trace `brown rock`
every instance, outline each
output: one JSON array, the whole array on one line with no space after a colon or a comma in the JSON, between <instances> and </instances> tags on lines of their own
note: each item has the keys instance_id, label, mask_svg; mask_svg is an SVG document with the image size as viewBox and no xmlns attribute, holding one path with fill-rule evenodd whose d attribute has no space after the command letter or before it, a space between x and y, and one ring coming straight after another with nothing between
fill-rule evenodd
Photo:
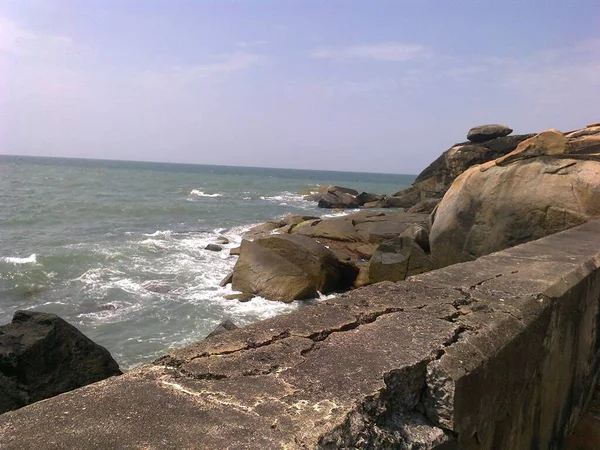
<instances>
[{"instance_id":1,"label":"brown rock","mask_svg":"<svg viewBox=\"0 0 600 450\"><path fill-rule=\"evenodd\" d=\"M493 163L484 171L479 167L473 167L458 177L438 207L430 234L431 253L437 268L468 260L570 228L600 215L600 161L572 159L561 153L565 147L560 135L554 132L547 132L538 139L526 143L517 154L522 156L540 154L546 156L516 159L507 165L500 166ZM540 150L531 145L536 142L540 144ZM561 158L545 155L548 153L557 155Z\"/></svg>"},{"instance_id":2,"label":"brown rock","mask_svg":"<svg viewBox=\"0 0 600 450\"><path fill-rule=\"evenodd\" d=\"M430 257L422 249L412 238L406 237L399 237L385 242L379 246L369 263L369 279L371 283L376 283L382 281L400 281L405 279L410 276L430 271L433 267Z\"/></svg>"},{"instance_id":3,"label":"brown rock","mask_svg":"<svg viewBox=\"0 0 600 450\"><path fill-rule=\"evenodd\" d=\"M299 267L273 251L252 241L243 240L239 257L234 269L232 288L245 294L252 294L261 296L268 299L289 302L299 299L305 299L317 297L317 288L308 274Z\"/></svg>"}]
</instances>

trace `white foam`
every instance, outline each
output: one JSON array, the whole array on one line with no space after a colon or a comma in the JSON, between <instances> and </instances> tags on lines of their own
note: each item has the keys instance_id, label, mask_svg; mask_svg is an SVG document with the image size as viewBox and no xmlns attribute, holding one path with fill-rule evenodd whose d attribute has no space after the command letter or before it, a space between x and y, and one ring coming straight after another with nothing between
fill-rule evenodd
<instances>
[{"instance_id":1,"label":"white foam","mask_svg":"<svg viewBox=\"0 0 600 450\"><path fill-rule=\"evenodd\" d=\"M0 257L0 260L8 263L17 264L33 264L37 263L37 254L33 254L29 256L24 258L14 257Z\"/></svg>"},{"instance_id":2,"label":"white foam","mask_svg":"<svg viewBox=\"0 0 600 450\"><path fill-rule=\"evenodd\" d=\"M167 230L161 231L163 230L158 230L153 233L149 234L143 234L144 236L153 237L157 237L170 238L173 232L172 230Z\"/></svg>"},{"instance_id":3,"label":"white foam","mask_svg":"<svg viewBox=\"0 0 600 450\"><path fill-rule=\"evenodd\" d=\"M210 194L197 189L193 189L190 193L190 195L192 195L200 197L222 197L222 194L218 193Z\"/></svg>"}]
</instances>

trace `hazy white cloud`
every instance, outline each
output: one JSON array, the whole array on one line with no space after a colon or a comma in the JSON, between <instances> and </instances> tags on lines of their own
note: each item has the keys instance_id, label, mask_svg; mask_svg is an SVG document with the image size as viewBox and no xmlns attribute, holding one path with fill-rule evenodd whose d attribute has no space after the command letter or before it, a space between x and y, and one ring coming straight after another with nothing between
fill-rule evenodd
<instances>
[{"instance_id":1,"label":"hazy white cloud","mask_svg":"<svg viewBox=\"0 0 600 450\"><path fill-rule=\"evenodd\" d=\"M404 62L417 59L425 58L431 56L431 51L422 45L402 43L379 43L377 44L368 44L344 47L324 47L314 50L310 55L315 58L334 59L366 59L389 62Z\"/></svg>"},{"instance_id":2,"label":"hazy white cloud","mask_svg":"<svg viewBox=\"0 0 600 450\"><path fill-rule=\"evenodd\" d=\"M174 86L186 85L192 83L203 80L221 80L233 74L246 71L266 60L265 55L257 53L238 51L238 52L222 54L215 56L212 62L183 66L177 66L161 71L155 71L147 72L142 78L142 82L147 85L153 87L157 85Z\"/></svg>"},{"instance_id":3,"label":"hazy white cloud","mask_svg":"<svg viewBox=\"0 0 600 450\"><path fill-rule=\"evenodd\" d=\"M257 40L253 41L240 41L236 43L236 46L242 48L248 48L261 46L265 45L269 42L265 40Z\"/></svg>"},{"instance_id":4,"label":"hazy white cloud","mask_svg":"<svg viewBox=\"0 0 600 450\"><path fill-rule=\"evenodd\" d=\"M38 34L22 26L15 22L4 17L0 17L0 52L21 56L44 57L52 56L69 48L73 45L72 39L66 36Z\"/></svg>"}]
</instances>

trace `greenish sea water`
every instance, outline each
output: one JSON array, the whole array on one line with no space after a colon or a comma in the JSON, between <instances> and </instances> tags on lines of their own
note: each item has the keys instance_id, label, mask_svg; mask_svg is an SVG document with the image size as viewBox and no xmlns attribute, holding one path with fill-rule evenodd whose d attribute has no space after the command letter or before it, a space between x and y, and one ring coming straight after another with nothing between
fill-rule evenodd
<instances>
[{"instance_id":1,"label":"greenish sea water","mask_svg":"<svg viewBox=\"0 0 600 450\"><path fill-rule=\"evenodd\" d=\"M411 184L415 177L411 175L380 174L154 163L0 156L0 324L8 323L17 309L30 309L57 313L95 341L106 347L125 369L153 359L167 351L201 339L226 317L241 326L302 307L300 302L289 305L257 298L245 303L223 299L231 289L218 287L219 282L236 262L226 249L239 245L241 234L251 226L289 213L336 214L303 200L299 192L325 184L335 184L375 193L391 193ZM206 244L215 243L220 235L231 241L221 253L205 250Z\"/></svg>"}]
</instances>

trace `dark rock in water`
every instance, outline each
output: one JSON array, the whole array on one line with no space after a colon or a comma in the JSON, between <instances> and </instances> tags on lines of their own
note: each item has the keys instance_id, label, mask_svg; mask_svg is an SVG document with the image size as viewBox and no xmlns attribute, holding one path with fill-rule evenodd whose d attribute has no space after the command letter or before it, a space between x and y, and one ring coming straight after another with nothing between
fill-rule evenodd
<instances>
[{"instance_id":1,"label":"dark rock in water","mask_svg":"<svg viewBox=\"0 0 600 450\"><path fill-rule=\"evenodd\" d=\"M309 237L298 235L273 235L250 242L243 241L241 254L234 268L232 288L245 293L252 293L272 300L289 301L316 297L317 292L327 293L350 286L354 280L348 280L353 275L353 267L343 265L333 252Z\"/></svg>"},{"instance_id":2,"label":"dark rock in water","mask_svg":"<svg viewBox=\"0 0 600 450\"><path fill-rule=\"evenodd\" d=\"M371 283L376 283L382 281L400 281L405 279L410 276L426 272L432 270L432 264L431 259L417 243L412 238L406 237L400 237L385 242L379 246L369 263L369 279Z\"/></svg>"},{"instance_id":3,"label":"dark rock in water","mask_svg":"<svg viewBox=\"0 0 600 450\"><path fill-rule=\"evenodd\" d=\"M366 204L366 203L377 202L385 199L386 195L363 192L356 196L356 200L357 199L360 206L362 206Z\"/></svg>"},{"instance_id":4,"label":"dark rock in water","mask_svg":"<svg viewBox=\"0 0 600 450\"><path fill-rule=\"evenodd\" d=\"M158 281L151 280L151 281L144 282L142 286L147 290L151 292L153 292L161 294L165 294L171 291L173 289L170 285L162 283Z\"/></svg>"},{"instance_id":5,"label":"dark rock in water","mask_svg":"<svg viewBox=\"0 0 600 450\"><path fill-rule=\"evenodd\" d=\"M206 250L219 252L220 251L222 250L222 247L216 244L208 244L205 248Z\"/></svg>"},{"instance_id":6,"label":"dark rock in water","mask_svg":"<svg viewBox=\"0 0 600 450\"><path fill-rule=\"evenodd\" d=\"M409 208L407 212L412 213L430 214L441 201L441 199L436 199L432 198L430 199L426 199L421 201L413 206L414 207Z\"/></svg>"},{"instance_id":7,"label":"dark rock in water","mask_svg":"<svg viewBox=\"0 0 600 450\"><path fill-rule=\"evenodd\" d=\"M314 194L310 194L303 197L303 200L308 201L313 201L317 202L321 200L321 198L326 194L320 193L312 193Z\"/></svg>"},{"instance_id":8,"label":"dark rock in water","mask_svg":"<svg viewBox=\"0 0 600 450\"><path fill-rule=\"evenodd\" d=\"M269 299L290 302L297 299L315 298L317 294L316 287L308 274L292 262L273 251L260 245L255 241L243 240L239 257L234 268L232 284L232 289L248 294L259 295Z\"/></svg>"},{"instance_id":9,"label":"dark rock in water","mask_svg":"<svg viewBox=\"0 0 600 450\"><path fill-rule=\"evenodd\" d=\"M233 275L233 271L230 271L221 281L219 284L220 287L224 287L232 282Z\"/></svg>"},{"instance_id":10,"label":"dark rock in water","mask_svg":"<svg viewBox=\"0 0 600 450\"><path fill-rule=\"evenodd\" d=\"M495 124L484 125L475 127L469 130L467 137L468 140L472 142L482 142L490 140L496 138L508 136L513 130L505 125Z\"/></svg>"},{"instance_id":11,"label":"dark rock in water","mask_svg":"<svg viewBox=\"0 0 600 450\"><path fill-rule=\"evenodd\" d=\"M54 314L28 311L17 311L11 323L0 327L0 413L20 408L24 406L122 373L117 364L105 348L93 342L74 327Z\"/></svg>"},{"instance_id":12,"label":"dark rock in water","mask_svg":"<svg viewBox=\"0 0 600 450\"><path fill-rule=\"evenodd\" d=\"M246 302L251 300L254 296L253 294L245 293L236 293L234 294L228 294L223 297L227 300L237 300L241 302Z\"/></svg>"},{"instance_id":13,"label":"dark rock in water","mask_svg":"<svg viewBox=\"0 0 600 450\"><path fill-rule=\"evenodd\" d=\"M348 194L353 196L357 196L359 192L353 189L343 187L331 185L325 185L327 186L322 186L318 189L318 193L323 194L329 193L340 192Z\"/></svg>"},{"instance_id":14,"label":"dark rock in water","mask_svg":"<svg viewBox=\"0 0 600 450\"><path fill-rule=\"evenodd\" d=\"M223 236L219 236L217 239L218 242L225 245L230 243L230 241L227 237Z\"/></svg>"},{"instance_id":15,"label":"dark rock in water","mask_svg":"<svg viewBox=\"0 0 600 450\"><path fill-rule=\"evenodd\" d=\"M227 319L222 322L212 331L207 335L205 339L207 339L233 330L239 328L239 327L234 324L231 320Z\"/></svg>"},{"instance_id":16,"label":"dark rock in water","mask_svg":"<svg viewBox=\"0 0 600 450\"><path fill-rule=\"evenodd\" d=\"M340 191L334 191L322 195L321 199L318 202L318 207L323 208L357 208L359 204L358 200L353 196L344 192Z\"/></svg>"}]
</instances>

